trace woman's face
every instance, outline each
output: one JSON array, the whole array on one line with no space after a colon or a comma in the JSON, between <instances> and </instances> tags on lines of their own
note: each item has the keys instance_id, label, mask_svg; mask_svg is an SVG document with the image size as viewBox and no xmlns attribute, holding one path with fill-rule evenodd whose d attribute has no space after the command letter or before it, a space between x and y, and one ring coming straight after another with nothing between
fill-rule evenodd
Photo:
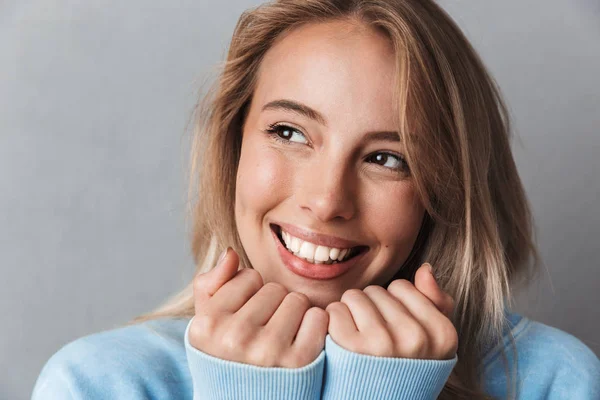
<instances>
[{"instance_id":1,"label":"woman's face","mask_svg":"<svg viewBox=\"0 0 600 400\"><path fill-rule=\"evenodd\" d=\"M306 25L291 32L267 52L260 68L257 84L243 131L241 156L237 173L235 215L240 238L253 268L260 272L265 282L278 282L289 290L305 293L314 305L324 308L330 303L340 299L345 290L352 288L362 289L371 284L385 284L406 260L415 242L424 213L423 206L415 192L412 179L403 158L403 146L395 132L392 87L394 59L392 46L381 34L346 22ZM330 263L345 253L351 255L359 253L345 262ZM282 227L288 245L289 251L279 238Z\"/></svg>"}]
</instances>

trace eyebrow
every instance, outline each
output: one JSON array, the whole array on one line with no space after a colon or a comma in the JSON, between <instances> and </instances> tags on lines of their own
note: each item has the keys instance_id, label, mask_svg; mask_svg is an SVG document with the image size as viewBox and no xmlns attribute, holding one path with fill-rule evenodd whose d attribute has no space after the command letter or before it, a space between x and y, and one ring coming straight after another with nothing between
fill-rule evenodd
<instances>
[{"instance_id":1,"label":"eyebrow","mask_svg":"<svg viewBox=\"0 0 600 400\"><path fill-rule=\"evenodd\" d=\"M292 100L282 99L278 99L270 102L263 106L262 111L271 110L280 110L292 112L300 115L315 121L326 127L327 127L327 122L325 118L321 113L306 105ZM392 131L375 131L373 132L367 132L364 138L364 141L379 141L400 142L401 140L398 132Z\"/></svg>"}]
</instances>

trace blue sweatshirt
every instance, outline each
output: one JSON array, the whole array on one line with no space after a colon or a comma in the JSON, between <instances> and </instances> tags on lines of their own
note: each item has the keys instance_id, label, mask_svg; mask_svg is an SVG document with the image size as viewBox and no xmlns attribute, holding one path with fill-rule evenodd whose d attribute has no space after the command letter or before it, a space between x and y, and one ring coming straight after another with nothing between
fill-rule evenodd
<instances>
[{"instance_id":1,"label":"blue sweatshirt","mask_svg":"<svg viewBox=\"0 0 600 400\"><path fill-rule=\"evenodd\" d=\"M77 399L210 399L320 399L324 400L375 399L435 399L441 391L457 361L457 356L450 360L431 360L377 357L354 353L339 346L327 335L324 349L312 363L300 368L262 367L215 358L189 345L188 330L191 318L164 318L126 327L116 328L82 337L65 345L46 362L38 378L32 394L32 400ZM510 330L515 338L518 361L517 376L518 399L559 399L582 400L600 399L600 360L583 342L568 333L507 311L508 324L504 336L504 343L486 352L483 362L484 374L484 387L487 393L499 399L507 398L506 378L500 350L504 347L512 363L512 347L507 335Z\"/></svg>"}]
</instances>

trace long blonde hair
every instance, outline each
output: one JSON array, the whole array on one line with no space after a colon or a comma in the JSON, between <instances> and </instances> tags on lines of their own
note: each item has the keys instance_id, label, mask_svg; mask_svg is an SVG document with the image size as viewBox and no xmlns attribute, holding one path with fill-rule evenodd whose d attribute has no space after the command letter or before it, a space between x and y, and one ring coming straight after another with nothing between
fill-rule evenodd
<instances>
[{"instance_id":1,"label":"long blonde hair","mask_svg":"<svg viewBox=\"0 0 600 400\"><path fill-rule=\"evenodd\" d=\"M258 68L265 54L276 40L302 24L341 20L365 24L385 34L392 43L396 56L395 102L398 126L417 191L426 209L426 214L416 243L410 256L394 278L403 277L411 279L423 261L432 264L440 286L455 299L456 309L453 320L459 335L458 362L440 395L442 399L469 398L487 398L482 387L482 351L499 343L507 323L503 311L511 306L513 285L529 282L538 271L540 260L534 239L534 225L528 202L511 153L509 115L498 88L473 48L452 19L432 0L280 0L264 4L244 12L238 20L220 76L210 92L201 98L196 109L194 136L191 148L190 185L192 254L199 274L211 269L219 252L229 245L238 252L242 266L251 266L237 233L234 215L236 173L241 147L241 132L256 83ZM162 317L192 317L194 313L192 281L186 287L160 307L131 321L136 323Z\"/></svg>"}]
</instances>

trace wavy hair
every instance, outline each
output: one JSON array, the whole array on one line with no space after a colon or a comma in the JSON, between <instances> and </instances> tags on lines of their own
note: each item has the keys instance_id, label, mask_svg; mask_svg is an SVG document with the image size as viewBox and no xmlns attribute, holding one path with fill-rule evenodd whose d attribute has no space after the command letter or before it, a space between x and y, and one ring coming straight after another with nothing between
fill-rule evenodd
<instances>
[{"instance_id":1,"label":"wavy hair","mask_svg":"<svg viewBox=\"0 0 600 400\"><path fill-rule=\"evenodd\" d=\"M236 229L234 209L236 174L241 148L242 129L257 80L257 72L265 54L274 42L301 25L336 20L363 24L384 34L392 43L396 58L396 72L393 84L397 123L417 192L427 211L411 255L393 278L411 278L422 263L429 261L442 289L454 297L456 308L452 318L459 336L458 361L439 399L486 399L482 378L484 351L500 343L507 322L503 313L512 303L512 289L517 284L530 282L538 271L540 259L534 240L534 224L528 202L510 148L511 133L508 112L497 85L464 35L449 15L431 0L278 0L245 11L237 22L228 51L228 55L211 90L200 99L195 110L194 134L191 146L189 199L191 223L191 246L197 274L212 269L220 251L230 245L239 254L242 266L251 266ZM192 279L187 286L155 310L133 319L130 324L163 317L192 317L194 313ZM508 367L506 355L502 350L509 392L514 398L516 366Z\"/></svg>"}]
</instances>

